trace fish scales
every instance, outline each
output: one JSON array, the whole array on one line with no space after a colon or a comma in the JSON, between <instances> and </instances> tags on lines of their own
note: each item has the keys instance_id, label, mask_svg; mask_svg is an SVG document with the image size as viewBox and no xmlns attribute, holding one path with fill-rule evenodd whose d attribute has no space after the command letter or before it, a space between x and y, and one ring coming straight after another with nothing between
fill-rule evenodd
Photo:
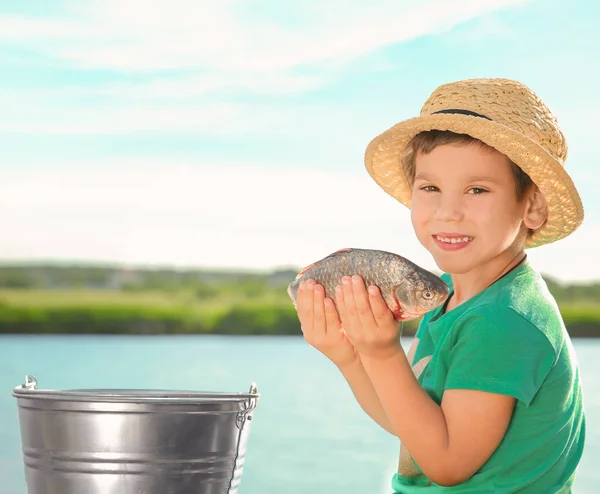
<instances>
[{"instance_id":1,"label":"fish scales","mask_svg":"<svg viewBox=\"0 0 600 494\"><path fill-rule=\"evenodd\" d=\"M312 278L324 287L326 295L335 300L335 288L342 283L341 279L345 276L360 275L367 286L374 285L378 287L387 305L397 318L413 318L446 298L448 294L448 287L440 278L399 255L384 251L365 249L341 249L304 268L288 286L288 293L295 305L299 283Z\"/></svg>"}]
</instances>

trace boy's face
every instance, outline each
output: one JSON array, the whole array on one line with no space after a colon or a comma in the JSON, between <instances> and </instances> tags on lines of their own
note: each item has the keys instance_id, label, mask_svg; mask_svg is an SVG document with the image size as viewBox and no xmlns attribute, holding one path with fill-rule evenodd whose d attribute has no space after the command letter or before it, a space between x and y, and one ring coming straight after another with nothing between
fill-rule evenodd
<instances>
[{"instance_id":1,"label":"boy's face","mask_svg":"<svg viewBox=\"0 0 600 494\"><path fill-rule=\"evenodd\" d=\"M476 145L463 146L451 145L440 145L427 154L418 153L415 160L415 176L411 212L412 223L419 240L432 255L440 269L451 274L463 274L479 268L510 250L513 257L516 253L511 247L518 241L521 225L527 210L527 200L517 201L515 179L507 158L499 152Z\"/></svg>"}]
</instances>

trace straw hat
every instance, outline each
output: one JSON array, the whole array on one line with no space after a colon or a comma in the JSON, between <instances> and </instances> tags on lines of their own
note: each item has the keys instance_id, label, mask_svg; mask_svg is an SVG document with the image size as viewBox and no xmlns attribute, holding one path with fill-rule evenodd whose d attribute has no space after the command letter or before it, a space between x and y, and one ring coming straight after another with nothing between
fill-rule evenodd
<instances>
[{"instance_id":1,"label":"straw hat","mask_svg":"<svg viewBox=\"0 0 600 494\"><path fill-rule=\"evenodd\" d=\"M365 165L370 175L382 189L410 209L411 203L411 189L402 169L401 156L406 145L419 132L431 130L447 130L472 136L493 147L507 156L525 171L539 188L548 201L548 220L527 240L527 248L550 243L565 237L577 229L583 221L584 213L581 200L572 180L564 168L567 152L567 143L555 117L537 95L523 84L513 80L496 78L465 80L441 85L431 94L421 109L420 116L400 122L372 140L365 151Z\"/></svg>"}]
</instances>

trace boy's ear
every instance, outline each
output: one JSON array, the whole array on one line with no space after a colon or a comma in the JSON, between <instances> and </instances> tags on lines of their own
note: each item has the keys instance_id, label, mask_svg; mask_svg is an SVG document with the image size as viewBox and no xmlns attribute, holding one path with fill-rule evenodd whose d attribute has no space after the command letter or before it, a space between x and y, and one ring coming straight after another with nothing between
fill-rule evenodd
<instances>
[{"instance_id":1,"label":"boy's ear","mask_svg":"<svg viewBox=\"0 0 600 494\"><path fill-rule=\"evenodd\" d=\"M525 203L525 207L523 215L523 221L526 227L532 230L536 230L542 226L546 221L548 217L548 207L547 200L538 187L535 184L528 193Z\"/></svg>"}]
</instances>

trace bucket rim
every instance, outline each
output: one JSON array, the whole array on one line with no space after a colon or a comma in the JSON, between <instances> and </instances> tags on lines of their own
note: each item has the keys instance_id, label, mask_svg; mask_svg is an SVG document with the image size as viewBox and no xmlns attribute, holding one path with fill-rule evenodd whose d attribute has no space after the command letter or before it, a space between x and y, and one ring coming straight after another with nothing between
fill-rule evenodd
<instances>
[{"instance_id":1,"label":"bucket rim","mask_svg":"<svg viewBox=\"0 0 600 494\"><path fill-rule=\"evenodd\" d=\"M161 403L200 403L242 401L257 401L260 396L255 383L251 384L248 392L228 392L161 389L125 388L105 388L71 389L60 390L56 389L37 389L37 380L32 375L27 375L25 383L13 388L12 396L16 398L76 401L90 401L124 403L156 402Z\"/></svg>"}]
</instances>

